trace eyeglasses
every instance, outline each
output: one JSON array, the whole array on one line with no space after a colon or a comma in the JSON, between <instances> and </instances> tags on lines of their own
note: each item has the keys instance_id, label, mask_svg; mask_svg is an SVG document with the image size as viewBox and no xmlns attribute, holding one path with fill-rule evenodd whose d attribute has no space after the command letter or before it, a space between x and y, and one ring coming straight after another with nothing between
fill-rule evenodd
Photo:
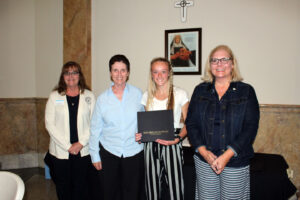
<instances>
[{"instance_id":1,"label":"eyeglasses","mask_svg":"<svg viewBox=\"0 0 300 200\"><path fill-rule=\"evenodd\" d=\"M78 71L73 71L71 72L64 72L64 75L68 76L80 74L79 73Z\"/></svg>"},{"instance_id":2,"label":"eyeglasses","mask_svg":"<svg viewBox=\"0 0 300 200\"><path fill-rule=\"evenodd\" d=\"M223 57L225 58L219 58L221 59L216 58L212 58L211 57L210 62L212 65L216 65L220 62L222 64L228 64L231 59L232 61L232 58L227 58Z\"/></svg>"}]
</instances>

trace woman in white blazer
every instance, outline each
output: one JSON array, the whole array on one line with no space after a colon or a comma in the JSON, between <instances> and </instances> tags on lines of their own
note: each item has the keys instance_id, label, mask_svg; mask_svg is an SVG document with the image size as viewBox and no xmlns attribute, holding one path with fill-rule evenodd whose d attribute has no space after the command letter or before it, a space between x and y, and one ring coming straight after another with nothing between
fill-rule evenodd
<instances>
[{"instance_id":1,"label":"woman in white blazer","mask_svg":"<svg viewBox=\"0 0 300 200\"><path fill-rule=\"evenodd\" d=\"M50 142L49 149L51 164L50 168L56 188L58 199L66 200L87 199L87 172L88 168L91 163L88 144L90 133L89 127L93 109L95 102L95 97L87 85L79 64L71 61L64 64L60 76L59 82L50 95L46 105L45 118L46 128L50 136Z\"/></svg>"}]
</instances>

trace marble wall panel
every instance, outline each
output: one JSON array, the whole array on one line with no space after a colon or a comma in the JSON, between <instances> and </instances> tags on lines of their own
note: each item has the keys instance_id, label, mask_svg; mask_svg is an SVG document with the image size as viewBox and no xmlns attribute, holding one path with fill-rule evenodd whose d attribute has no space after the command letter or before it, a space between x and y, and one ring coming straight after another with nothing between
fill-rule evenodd
<instances>
[{"instance_id":1,"label":"marble wall panel","mask_svg":"<svg viewBox=\"0 0 300 200\"><path fill-rule=\"evenodd\" d=\"M37 151L38 153L42 153L47 151L49 146L49 140L50 138L48 132L46 131L45 124L44 116L45 114L45 108L47 101L47 99L45 98L40 98L36 99L36 117L37 125L36 123L37 129Z\"/></svg>"},{"instance_id":2,"label":"marble wall panel","mask_svg":"<svg viewBox=\"0 0 300 200\"><path fill-rule=\"evenodd\" d=\"M291 178L292 182L296 185L297 188L300 188L300 106L274 105L260 105L261 118L260 121L258 134L254 143L254 148L255 152L276 154L280 154L284 157L288 164L290 169L293 170L293 178Z\"/></svg>"},{"instance_id":3,"label":"marble wall panel","mask_svg":"<svg viewBox=\"0 0 300 200\"><path fill-rule=\"evenodd\" d=\"M34 99L27 98L25 99L10 99L0 100L0 112L1 110L0 119L0 133L1 137L0 144L0 155L15 154L13 153L21 154L30 151L37 151L37 143L36 136L37 138L36 123L36 107Z\"/></svg>"},{"instance_id":4,"label":"marble wall panel","mask_svg":"<svg viewBox=\"0 0 300 200\"><path fill-rule=\"evenodd\" d=\"M49 143L49 136L45 128L44 115L45 106L47 99L43 98L38 99L36 98L30 98L18 99L8 98L6 99L0 99L0 133L1 137L0 144L0 161L2 169L11 169L40 166L39 157L38 153L42 151L42 154L47 151Z\"/></svg>"},{"instance_id":5,"label":"marble wall panel","mask_svg":"<svg viewBox=\"0 0 300 200\"><path fill-rule=\"evenodd\" d=\"M45 128L44 117L45 107L47 98L26 98L24 99L0 99L0 133L1 137L0 144L0 163L2 163L2 169L8 169L30 167L44 166L43 161L44 154L48 150L49 140L49 136ZM289 165L290 169L294 171L294 177L290 179L299 189L300 185L300 106L276 105L260 105L261 116L258 134L254 143L255 152L277 154L281 154L285 159Z\"/></svg>"},{"instance_id":6,"label":"marble wall panel","mask_svg":"<svg viewBox=\"0 0 300 200\"><path fill-rule=\"evenodd\" d=\"M2 155L0 157L1 166L1 170L12 169L27 168L36 167L40 166L38 158L39 158L37 153L33 151L31 151L29 152L20 154L16 154Z\"/></svg>"},{"instance_id":7,"label":"marble wall panel","mask_svg":"<svg viewBox=\"0 0 300 200\"><path fill-rule=\"evenodd\" d=\"M64 38L63 41L64 42L63 49L63 57L64 62L72 60L77 62L81 65L87 84L91 87L91 0L64 0L63 9L63 18L64 23L63 27L64 35L63 33Z\"/></svg>"}]
</instances>

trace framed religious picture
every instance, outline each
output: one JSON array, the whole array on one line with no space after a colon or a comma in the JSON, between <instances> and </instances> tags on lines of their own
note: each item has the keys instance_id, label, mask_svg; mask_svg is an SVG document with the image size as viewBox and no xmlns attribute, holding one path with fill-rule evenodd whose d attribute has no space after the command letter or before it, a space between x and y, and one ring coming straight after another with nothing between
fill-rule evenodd
<instances>
[{"instance_id":1,"label":"framed religious picture","mask_svg":"<svg viewBox=\"0 0 300 200\"><path fill-rule=\"evenodd\" d=\"M201 75L201 41L202 35L201 28L192 28L190 29L183 29L165 30L165 57L170 61L175 75Z\"/></svg>"}]
</instances>

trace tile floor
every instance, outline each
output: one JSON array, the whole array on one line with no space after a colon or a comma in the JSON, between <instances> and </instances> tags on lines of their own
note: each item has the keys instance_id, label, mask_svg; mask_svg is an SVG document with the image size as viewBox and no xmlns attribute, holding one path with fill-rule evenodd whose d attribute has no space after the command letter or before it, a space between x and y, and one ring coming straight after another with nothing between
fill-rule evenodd
<instances>
[{"instance_id":1,"label":"tile floor","mask_svg":"<svg viewBox=\"0 0 300 200\"><path fill-rule=\"evenodd\" d=\"M19 175L21 177L25 184L25 192L23 200L57 200L56 192L54 183L50 180L49 179L45 179L44 172L44 168L28 168L24 169L21 169L7 170Z\"/></svg>"},{"instance_id":2,"label":"tile floor","mask_svg":"<svg viewBox=\"0 0 300 200\"><path fill-rule=\"evenodd\" d=\"M36 167L37 168L30 168L16 169L6 170L12 172L20 176L24 182L25 184L25 192L23 200L57 200L55 185L51 179L45 179L45 169ZM97 200L101 199L101 191L99 188L100 183L98 177L99 175L92 165L88 173L89 184L88 189L89 187L89 200L93 200L93 199Z\"/></svg>"}]
</instances>

